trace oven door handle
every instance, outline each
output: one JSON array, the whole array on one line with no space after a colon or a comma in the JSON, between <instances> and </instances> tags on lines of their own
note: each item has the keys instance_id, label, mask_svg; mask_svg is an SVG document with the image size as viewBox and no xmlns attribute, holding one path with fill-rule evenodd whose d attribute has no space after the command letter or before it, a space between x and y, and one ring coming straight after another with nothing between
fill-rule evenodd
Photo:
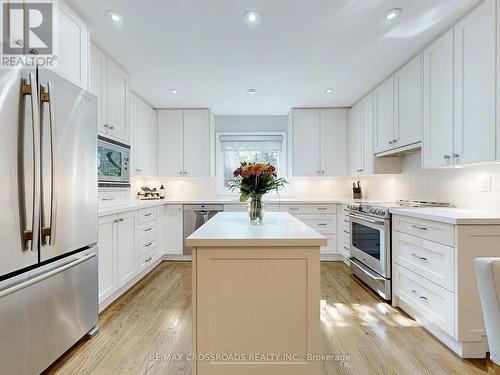
<instances>
[{"instance_id":1,"label":"oven door handle","mask_svg":"<svg viewBox=\"0 0 500 375\"><path fill-rule=\"evenodd\" d=\"M357 219L371 223L379 225L382 225L386 223L384 221L376 220L366 217L349 213L349 214L346 215L351 218Z\"/></svg>"},{"instance_id":2,"label":"oven door handle","mask_svg":"<svg viewBox=\"0 0 500 375\"><path fill-rule=\"evenodd\" d=\"M377 276L370 272L369 272L359 265L354 260L350 259L350 264L354 265L355 267L361 271L374 280L381 281L385 281L385 279L383 277Z\"/></svg>"}]
</instances>

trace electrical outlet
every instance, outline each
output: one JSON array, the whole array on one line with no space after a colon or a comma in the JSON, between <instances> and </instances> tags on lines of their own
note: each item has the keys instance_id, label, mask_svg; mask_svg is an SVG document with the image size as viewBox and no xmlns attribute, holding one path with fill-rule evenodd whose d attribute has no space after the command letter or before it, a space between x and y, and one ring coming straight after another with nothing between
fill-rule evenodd
<instances>
[{"instance_id":1,"label":"electrical outlet","mask_svg":"<svg viewBox=\"0 0 500 375\"><path fill-rule=\"evenodd\" d=\"M492 190L492 177L490 176L486 176L482 179L481 184L481 191L484 192L491 192Z\"/></svg>"}]
</instances>

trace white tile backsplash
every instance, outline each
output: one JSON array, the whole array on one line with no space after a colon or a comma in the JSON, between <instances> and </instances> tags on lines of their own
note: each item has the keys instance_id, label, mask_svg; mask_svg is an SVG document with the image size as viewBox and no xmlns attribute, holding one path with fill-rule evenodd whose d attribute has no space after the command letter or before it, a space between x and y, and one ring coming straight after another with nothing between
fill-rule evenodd
<instances>
[{"instance_id":1,"label":"white tile backsplash","mask_svg":"<svg viewBox=\"0 0 500 375\"><path fill-rule=\"evenodd\" d=\"M382 201L394 201L398 199L417 199L447 202L461 208L483 209L500 211L500 163L460 168L427 170L420 169L420 152L402 157L402 173L397 175L389 175L367 176L359 178L363 191L363 198L367 200ZM288 178L289 183L284 191L279 195L286 198L331 199L345 200L352 198L352 182L359 179L347 177L337 177L333 178ZM133 196L142 185L158 186L163 182L168 197L182 199L198 199L213 197L219 195L215 178L158 178L135 178L132 182L132 190ZM491 178L491 192L483 192L483 180Z\"/></svg>"}]
</instances>

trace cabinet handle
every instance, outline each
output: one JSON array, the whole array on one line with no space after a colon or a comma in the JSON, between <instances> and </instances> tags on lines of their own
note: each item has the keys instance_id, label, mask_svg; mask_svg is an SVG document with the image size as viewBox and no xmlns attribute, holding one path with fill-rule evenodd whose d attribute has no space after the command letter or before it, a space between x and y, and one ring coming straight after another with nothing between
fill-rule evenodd
<instances>
[{"instance_id":1,"label":"cabinet handle","mask_svg":"<svg viewBox=\"0 0 500 375\"><path fill-rule=\"evenodd\" d=\"M108 126L109 129L112 130L114 129L114 126Z\"/></svg>"},{"instance_id":2,"label":"cabinet handle","mask_svg":"<svg viewBox=\"0 0 500 375\"><path fill-rule=\"evenodd\" d=\"M143 262L145 263L149 262L154 258L150 257Z\"/></svg>"},{"instance_id":3,"label":"cabinet handle","mask_svg":"<svg viewBox=\"0 0 500 375\"><path fill-rule=\"evenodd\" d=\"M154 243L150 242L148 244L144 245L145 249L147 247L149 247Z\"/></svg>"},{"instance_id":4,"label":"cabinet handle","mask_svg":"<svg viewBox=\"0 0 500 375\"><path fill-rule=\"evenodd\" d=\"M346 230L342 231L347 234L350 234L350 232Z\"/></svg>"},{"instance_id":5,"label":"cabinet handle","mask_svg":"<svg viewBox=\"0 0 500 375\"><path fill-rule=\"evenodd\" d=\"M113 198L103 198L100 200L105 201L111 201L115 199Z\"/></svg>"},{"instance_id":6,"label":"cabinet handle","mask_svg":"<svg viewBox=\"0 0 500 375\"><path fill-rule=\"evenodd\" d=\"M316 225L321 226L328 226L328 224L324 223L319 223Z\"/></svg>"},{"instance_id":7,"label":"cabinet handle","mask_svg":"<svg viewBox=\"0 0 500 375\"><path fill-rule=\"evenodd\" d=\"M428 229L429 228L423 227L421 227L414 225L411 226L415 229L427 231Z\"/></svg>"},{"instance_id":8,"label":"cabinet handle","mask_svg":"<svg viewBox=\"0 0 500 375\"><path fill-rule=\"evenodd\" d=\"M124 220L123 216L122 218L119 219L120 222L123 222Z\"/></svg>"},{"instance_id":9,"label":"cabinet handle","mask_svg":"<svg viewBox=\"0 0 500 375\"><path fill-rule=\"evenodd\" d=\"M449 160L451 158L450 155L445 155L442 157L446 160Z\"/></svg>"},{"instance_id":10,"label":"cabinet handle","mask_svg":"<svg viewBox=\"0 0 500 375\"><path fill-rule=\"evenodd\" d=\"M144 232L148 232L152 230L151 226L150 228L145 229Z\"/></svg>"},{"instance_id":11,"label":"cabinet handle","mask_svg":"<svg viewBox=\"0 0 500 375\"><path fill-rule=\"evenodd\" d=\"M424 296L420 296L419 298L425 301L428 301L428 298Z\"/></svg>"},{"instance_id":12,"label":"cabinet handle","mask_svg":"<svg viewBox=\"0 0 500 375\"><path fill-rule=\"evenodd\" d=\"M349 248L345 246L344 245L344 249L350 251L350 248Z\"/></svg>"},{"instance_id":13,"label":"cabinet handle","mask_svg":"<svg viewBox=\"0 0 500 375\"><path fill-rule=\"evenodd\" d=\"M427 261L428 259L424 257L421 257L414 253L412 253L412 256L420 260Z\"/></svg>"},{"instance_id":14,"label":"cabinet handle","mask_svg":"<svg viewBox=\"0 0 500 375\"><path fill-rule=\"evenodd\" d=\"M344 219L345 224L346 223L349 223L350 221L346 219Z\"/></svg>"},{"instance_id":15,"label":"cabinet handle","mask_svg":"<svg viewBox=\"0 0 500 375\"><path fill-rule=\"evenodd\" d=\"M152 215L152 212L150 212L143 215L146 217L148 217Z\"/></svg>"},{"instance_id":16,"label":"cabinet handle","mask_svg":"<svg viewBox=\"0 0 500 375\"><path fill-rule=\"evenodd\" d=\"M357 172L362 172L364 170L362 169L358 169Z\"/></svg>"},{"instance_id":17,"label":"cabinet handle","mask_svg":"<svg viewBox=\"0 0 500 375\"><path fill-rule=\"evenodd\" d=\"M300 209L295 207L291 207L290 206L289 211L297 211Z\"/></svg>"},{"instance_id":18,"label":"cabinet handle","mask_svg":"<svg viewBox=\"0 0 500 375\"><path fill-rule=\"evenodd\" d=\"M329 208L325 207L317 207L317 210L324 211L325 211Z\"/></svg>"}]
</instances>

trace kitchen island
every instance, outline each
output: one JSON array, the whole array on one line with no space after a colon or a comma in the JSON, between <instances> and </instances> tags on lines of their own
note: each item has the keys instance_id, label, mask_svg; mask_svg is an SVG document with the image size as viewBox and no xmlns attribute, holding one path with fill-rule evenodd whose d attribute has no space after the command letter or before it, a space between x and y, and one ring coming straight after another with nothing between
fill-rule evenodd
<instances>
[{"instance_id":1,"label":"kitchen island","mask_svg":"<svg viewBox=\"0 0 500 375\"><path fill-rule=\"evenodd\" d=\"M200 375L214 374L221 375L231 374L248 375L270 374L277 375L319 374L320 367L317 356L320 351L320 246L325 246L327 239L288 213L267 213L262 224L250 224L247 213L220 213L187 238L187 245L193 247L193 374Z\"/></svg>"}]
</instances>

